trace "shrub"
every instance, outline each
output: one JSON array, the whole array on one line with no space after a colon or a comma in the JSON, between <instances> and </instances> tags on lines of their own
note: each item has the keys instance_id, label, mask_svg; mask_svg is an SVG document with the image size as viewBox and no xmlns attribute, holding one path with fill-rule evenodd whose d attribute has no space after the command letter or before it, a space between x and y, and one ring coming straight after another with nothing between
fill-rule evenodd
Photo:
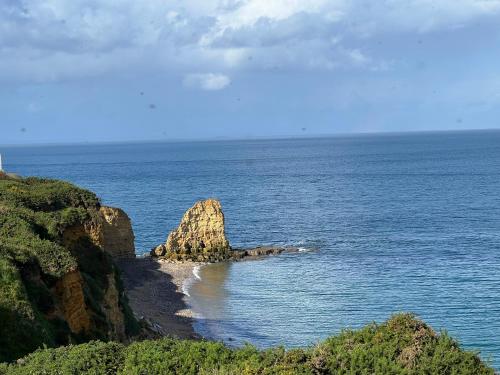
<instances>
[{"instance_id":1,"label":"shrub","mask_svg":"<svg viewBox=\"0 0 500 375\"><path fill-rule=\"evenodd\" d=\"M80 374L99 375L116 374L120 371L123 361L123 345L116 343L89 342L89 343L82 345L62 347L55 349L48 349L38 350L21 360L19 364L9 366L6 371L6 374L19 375L53 375Z\"/></svg>"},{"instance_id":2,"label":"shrub","mask_svg":"<svg viewBox=\"0 0 500 375\"><path fill-rule=\"evenodd\" d=\"M0 367L7 374L105 374L138 375L146 374L217 375L237 374L246 375L261 374L271 375L354 374L475 374L494 374L493 369L482 363L476 353L465 351L444 332L438 334L411 314L399 314L382 324L371 324L359 330L347 330L311 348L286 350L280 347L261 351L250 345L237 349L231 349L218 342L181 340L167 338L132 343L127 348L119 344L93 342L86 344L56 349L40 350L26 357L18 364Z\"/></svg>"}]
</instances>

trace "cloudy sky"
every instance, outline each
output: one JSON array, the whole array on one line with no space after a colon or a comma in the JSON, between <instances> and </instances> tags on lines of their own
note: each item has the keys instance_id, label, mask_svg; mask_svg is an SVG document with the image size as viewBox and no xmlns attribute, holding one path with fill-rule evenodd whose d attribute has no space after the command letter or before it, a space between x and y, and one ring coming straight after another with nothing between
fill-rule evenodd
<instances>
[{"instance_id":1,"label":"cloudy sky","mask_svg":"<svg viewBox=\"0 0 500 375\"><path fill-rule=\"evenodd\" d=\"M230 138L392 131L500 128L500 0L141 0L0 0L0 144L213 138Z\"/></svg>"}]
</instances>

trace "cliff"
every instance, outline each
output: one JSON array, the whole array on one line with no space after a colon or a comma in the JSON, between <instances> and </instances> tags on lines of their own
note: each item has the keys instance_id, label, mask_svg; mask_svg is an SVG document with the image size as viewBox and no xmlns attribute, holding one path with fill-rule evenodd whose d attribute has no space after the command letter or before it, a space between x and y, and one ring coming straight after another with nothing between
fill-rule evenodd
<instances>
[{"instance_id":1,"label":"cliff","mask_svg":"<svg viewBox=\"0 0 500 375\"><path fill-rule=\"evenodd\" d=\"M96 239L96 244L101 247L104 251L108 252L113 258L135 258L135 248L134 241L135 237L132 228L130 219L124 211L118 208L102 206L99 210L99 216Z\"/></svg>"},{"instance_id":2,"label":"cliff","mask_svg":"<svg viewBox=\"0 0 500 375\"><path fill-rule=\"evenodd\" d=\"M207 261L211 262L225 260L231 257L230 246L225 234L225 220L221 205L219 201L214 199L203 200L198 202L185 213L177 229L170 233L165 244L160 245L152 250L152 255L177 260Z\"/></svg>"},{"instance_id":3,"label":"cliff","mask_svg":"<svg viewBox=\"0 0 500 375\"><path fill-rule=\"evenodd\" d=\"M135 257L132 229L128 217L122 210L102 206L94 194L64 182L34 178L14 179L3 176L0 183L0 360L12 360L45 345L50 347L96 339L125 341L139 329L128 305L112 257Z\"/></svg>"}]
</instances>

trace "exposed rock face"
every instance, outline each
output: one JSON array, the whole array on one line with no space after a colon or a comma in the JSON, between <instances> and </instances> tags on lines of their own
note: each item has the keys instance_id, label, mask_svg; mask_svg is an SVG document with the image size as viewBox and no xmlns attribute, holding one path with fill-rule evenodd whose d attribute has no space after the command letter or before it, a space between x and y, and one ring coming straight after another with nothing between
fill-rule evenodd
<instances>
[{"instance_id":1,"label":"exposed rock face","mask_svg":"<svg viewBox=\"0 0 500 375\"><path fill-rule=\"evenodd\" d=\"M225 221L220 202L214 199L207 200L198 202L185 213L178 228L170 233L166 243L159 246L150 253L154 256L158 256L178 260L213 261L218 261L228 259L231 253L229 243L225 235Z\"/></svg>"},{"instance_id":2,"label":"exposed rock face","mask_svg":"<svg viewBox=\"0 0 500 375\"><path fill-rule=\"evenodd\" d=\"M57 281L54 290L54 294L58 300L56 313L67 322L71 332L77 334L95 331L96 327L93 315L88 308L85 301L83 280L80 271L76 270L65 275ZM106 316L108 330L107 337L112 340L125 341L126 339L124 316L120 306L119 293L116 285L114 272L113 274L107 274L108 286L105 291L101 307Z\"/></svg>"},{"instance_id":3,"label":"exposed rock face","mask_svg":"<svg viewBox=\"0 0 500 375\"><path fill-rule=\"evenodd\" d=\"M86 223L84 229L85 233L92 241L96 245L109 254L114 258L135 258L135 246L134 242L135 238L129 217L124 211L118 208L104 206L100 206L97 217L92 222ZM74 231L76 228L68 228L66 232Z\"/></svg>"},{"instance_id":4,"label":"exposed rock face","mask_svg":"<svg viewBox=\"0 0 500 375\"><path fill-rule=\"evenodd\" d=\"M75 270L64 275L55 285L55 294L59 300L60 313L64 318L73 333L88 332L91 326L91 320L86 306L83 288L83 282L82 277L79 271Z\"/></svg>"},{"instance_id":5,"label":"exposed rock face","mask_svg":"<svg viewBox=\"0 0 500 375\"><path fill-rule=\"evenodd\" d=\"M108 333L108 337L113 340L123 341L126 339L124 315L120 307L119 292L116 283L114 274L108 274L108 287L104 296L103 306L110 329Z\"/></svg>"},{"instance_id":6,"label":"exposed rock face","mask_svg":"<svg viewBox=\"0 0 500 375\"><path fill-rule=\"evenodd\" d=\"M135 254L134 235L129 217L122 209L102 206L99 211L101 219L99 225L99 229L97 239L97 243L103 250L107 252L115 258L134 258Z\"/></svg>"},{"instance_id":7,"label":"exposed rock face","mask_svg":"<svg viewBox=\"0 0 500 375\"><path fill-rule=\"evenodd\" d=\"M102 290L102 300L96 301L106 318L106 325L100 324L94 311L85 305L82 276L78 270L65 276L57 282L55 292L60 295L59 314L63 316L73 333L94 333L106 329L106 337L112 340L125 341L127 337L125 326L125 319L120 298L120 293L117 286L113 266L95 263L90 266L100 271L98 277L105 286ZM62 235L62 242L64 246L74 252L86 257L94 257L98 263L104 260L98 255L104 250L114 258L128 258L135 257L134 237L128 216L120 209L108 207L101 207L93 221L82 223L66 228Z\"/></svg>"}]
</instances>

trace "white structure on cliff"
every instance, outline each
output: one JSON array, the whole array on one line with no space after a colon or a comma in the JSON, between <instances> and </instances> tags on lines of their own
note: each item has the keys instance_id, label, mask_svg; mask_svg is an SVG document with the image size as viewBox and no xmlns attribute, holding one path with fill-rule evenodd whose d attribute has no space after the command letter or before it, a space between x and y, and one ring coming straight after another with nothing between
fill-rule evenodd
<instances>
[{"instance_id":1,"label":"white structure on cliff","mask_svg":"<svg viewBox=\"0 0 500 375\"><path fill-rule=\"evenodd\" d=\"M0 156L0 172L3 172L2 157L1 153Z\"/></svg>"}]
</instances>

